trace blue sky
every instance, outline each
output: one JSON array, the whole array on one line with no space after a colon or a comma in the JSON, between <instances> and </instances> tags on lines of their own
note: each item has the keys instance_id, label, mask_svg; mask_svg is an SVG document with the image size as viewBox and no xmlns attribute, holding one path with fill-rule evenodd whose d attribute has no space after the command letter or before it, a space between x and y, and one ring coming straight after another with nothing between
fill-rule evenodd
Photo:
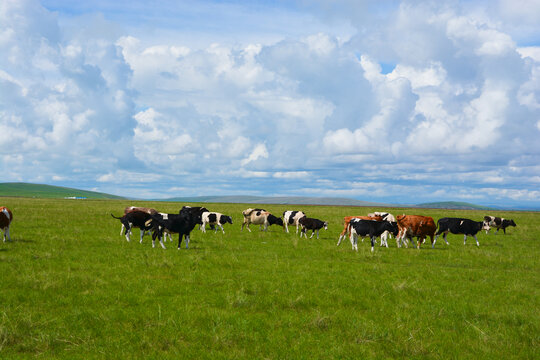
<instances>
[{"instance_id":1,"label":"blue sky","mask_svg":"<svg viewBox=\"0 0 540 360\"><path fill-rule=\"evenodd\" d=\"M487 205L540 207L540 2L531 0L469 1L188 1L112 1L8 0L0 3L0 167L3 181L19 181L68 186L142 198L207 195L326 196L405 204L438 201L464 201Z\"/></svg>"}]
</instances>

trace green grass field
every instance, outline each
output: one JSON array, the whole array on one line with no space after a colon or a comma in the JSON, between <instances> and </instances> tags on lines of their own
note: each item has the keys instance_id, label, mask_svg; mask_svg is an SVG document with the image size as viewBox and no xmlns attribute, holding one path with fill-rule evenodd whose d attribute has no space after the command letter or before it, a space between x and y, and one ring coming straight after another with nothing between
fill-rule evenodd
<instances>
[{"instance_id":1,"label":"green grass field","mask_svg":"<svg viewBox=\"0 0 540 360\"><path fill-rule=\"evenodd\" d=\"M11 232L13 242L0 243L0 269L2 276L0 291L0 358L55 358L78 359L98 358L267 359L397 359L540 359L540 214L528 212L495 212L500 216L513 218L518 226L502 234L479 234L480 248L471 238L464 247L462 235L449 235L449 247L440 238L434 250L427 242L421 250L398 248L392 239L389 249L377 247L372 255L368 242L360 243L358 253L352 251L348 240L336 246L343 216L364 214L379 209L317 206L260 205L278 215L285 210L304 210L309 216L329 221L329 231L322 231L320 239L301 239L274 226L265 234L252 225L252 233L240 231L242 210L253 205L229 204L205 204L209 209L231 215L235 224L225 226L225 234L194 230L189 249L177 250L177 244L167 243L167 249L153 248L148 237L139 245L136 229L129 244L120 233L120 222L110 217L111 212L119 216L127 205L151 206L165 212L177 212L183 204L118 200L58 200L15 198L0 198L0 204L11 208L14 214ZM456 216L481 219L486 211L429 210L425 209L385 209L397 215L402 213L428 215L435 217Z\"/></svg>"}]
</instances>

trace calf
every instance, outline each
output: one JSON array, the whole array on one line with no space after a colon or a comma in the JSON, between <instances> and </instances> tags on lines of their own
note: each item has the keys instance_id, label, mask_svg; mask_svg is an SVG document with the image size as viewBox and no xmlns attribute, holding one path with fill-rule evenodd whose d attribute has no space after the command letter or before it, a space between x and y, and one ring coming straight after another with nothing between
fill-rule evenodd
<instances>
[{"instance_id":1,"label":"calf","mask_svg":"<svg viewBox=\"0 0 540 360\"><path fill-rule=\"evenodd\" d=\"M373 253L374 249L375 239L380 236L387 231L396 235L398 234L398 230L397 223L393 223L388 221L378 221L358 219L351 219L350 224L351 231L350 238L352 249L358 251L358 236L363 238L369 236L371 241L371 250Z\"/></svg>"},{"instance_id":2,"label":"calf","mask_svg":"<svg viewBox=\"0 0 540 360\"><path fill-rule=\"evenodd\" d=\"M312 230L312 233L310 237L311 239L315 233L315 231L317 235L317 239L319 239L319 230L324 227L326 231L328 227L328 222L313 218L309 218L304 216L299 221L300 227L301 225L301 231L300 236L301 238L303 234L307 240L307 230Z\"/></svg>"},{"instance_id":3,"label":"calf","mask_svg":"<svg viewBox=\"0 0 540 360\"><path fill-rule=\"evenodd\" d=\"M447 245L449 244L446 239L448 233L450 232L453 234L464 234L464 244L466 244L467 236L473 236L476 241L478 247L479 243L476 235L480 230L485 229L486 226L484 221L477 222L469 219L461 218L442 218L438 220L438 229L435 235L435 238L432 244L432 248L434 248L435 243L438 237L442 232L443 238Z\"/></svg>"},{"instance_id":4,"label":"calf","mask_svg":"<svg viewBox=\"0 0 540 360\"><path fill-rule=\"evenodd\" d=\"M141 232L140 236L140 240L141 244L145 231L151 230L151 226L147 225L146 222L151 219L152 215L142 211L135 210L127 213L121 217L117 217L111 214L112 217L120 220L125 230L124 234L128 242L130 241L130 237L132 228L135 227L139 228Z\"/></svg>"},{"instance_id":5,"label":"calf","mask_svg":"<svg viewBox=\"0 0 540 360\"><path fill-rule=\"evenodd\" d=\"M382 221L382 217L380 216L372 216L374 217L367 215L369 216L350 216L344 217L344 226L342 231L338 239L337 247L338 246L339 246L342 240L343 239L344 239L346 234L350 234L350 228L349 224L352 219L359 219L375 221Z\"/></svg>"},{"instance_id":6,"label":"calf","mask_svg":"<svg viewBox=\"0 0 540 360\"><path fill-rule=\"evenodd\" d=\"M261 209L247 209L242 212L244 217L244 221L242 225L241 230L243 231L245 225L250 233L251 231L248 225L252 224L259 225L263 226L263 231L267 231L268 226L275 224L278 225L283 226L283 220L273 215L269 212Z\"/></svg>"},{"instance_id":7,"label":"calf","mask_svg":"<svg viewBox=\"0 0 540 360\"><path fill-rule=\"evenodd\" d=\"M151 219L147 222L151 225L153 229L152 239L154 247L156 237L158 237L163 248L165 248L162 242L163 233L166 231L170 233L175 233L179 234L178 249L181 247L182 238L185 237L186 245L187 250L189 246L190 236L191 232L196 225L201 223L201 215L194 211L190 211L189 209L182 209L179 214L164 214L167 216L163 216L159 214L151 215Z\"/></svg>"},{"instance_id":8,"label":"calf","mask_svg":"<svg viewBox=\"0 0 540 360\"><path fill-rule=\"evenodd\" d=\"M302 217L306 216L304 212L300 211L284 211L283 216L283 220L285 229L287 233L289 233L288 226L288 225L292 225L296 226L296 234L298 234L299 225L299 221Z\"/></svg>"},{"instance_id":9,"label":"calf","mask_svg":"<svg viewBox=\"0 0 540 360\"><path fill-rule=\"evenodd\" d=\"M3 242L6 242L6 234L7 236L8 241L11 241L10 234L10 225L13 220L13 215L11 211L11 210L6 207L0 207L0 229L2 230L3 234Z\"/></svg>"},{"instance_id":10,"label":"calf","mask_svg":"<svg viewBox=\"0 0 540 360\"><path fill-rule=\"evenodd\" d=\"M419 249L421 244L424 242L426 237L430 236L432 245L434 242L434 235L437 228L432 217L416 215L401 215L396 217L399 232L396 238L397 246L401 248L400 242L404 243L407 246L405 242L406 237L412 241L412 237L417 237L418 246L416 247Z\"/></svg>"},{"instance_id":11,"label":"calf","mask_svg":"<svg viewBox=\"0 0 540 360\"><path fill-rule=\"evenodd\" d=\"M511 219L506 219L498 217L490 216L485 216L484 218L484 222L485 222L487 226L485 227L486 231L486 235L488 233L491 227L495 227L497 229L495 233L495 234L498 233L499 229L503 229L504 234L507 234L506 233L505 229L510 226L516 226L516 223Z\"/></svg>"},{"instance_id":12,"label":"calf","mask_svg":"<svg viewBox=\"0 0 540 360\"><path fill-rule=\"evenodd\" d=\"M226 223L228 223L232 224L232 219L230 216L224 215L220 213L214 212L203 212L202 215L202 226L201 231L206 232L205 228L206 224L215 225L219 226L224 234L225 233L222 225ZM214 231L217 232L217 226Z\"/></svg>"}]
</instances>

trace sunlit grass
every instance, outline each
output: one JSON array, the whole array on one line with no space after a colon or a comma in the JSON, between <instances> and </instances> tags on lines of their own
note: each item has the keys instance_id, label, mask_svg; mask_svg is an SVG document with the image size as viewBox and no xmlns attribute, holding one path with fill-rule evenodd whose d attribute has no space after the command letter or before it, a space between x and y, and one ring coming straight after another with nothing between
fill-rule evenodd
<instances>
[{"instance_id":1,"label":"sunlit grass","mask_svg":"<svg viewBox=\"0 0 540 360\"><path fill-rule=\"evenodd\" d=\"M389 249L377 248L372 255L368 243L360 243L358 253L352 251L348 240L336 247L342 216L364 214L377 209L344 207L260 205L278 215L289 209L304 210L309 216L329 221L329 230L320 232L321 239L302 239L275 226L265 234L252 225L252 233L241 231L242 210L253 205L207 204L207 208L233 216L234 225L225 225L226 234L194 230L189 250L177 250L177 240L166 243L167 249L153 248L148 237L139 245L137 229L130 244L119 234L120 222L110 217L109 213L121 214L128 201L85 201L2 198L2 204L13 209L15 220L11 231L13 242L0 245L0 268L2 272L0 327L0 357L115 358L407 358L538 358L540 345L539 254L538 213L519 212L497 213L514 219L519 226L509 229L507 235L479 234L480 248L471 241L464 247L462 236L449 236L450 247L439 240L434 250L426 243L422 249L397 249L393 240ZM444 216L461 216L481 220L484 211L469 211L390 209L395 215L403 213L430 215L437 219ZM176 213L183 204L144 202L161 211Z\"/></svg>"}]
</instances>

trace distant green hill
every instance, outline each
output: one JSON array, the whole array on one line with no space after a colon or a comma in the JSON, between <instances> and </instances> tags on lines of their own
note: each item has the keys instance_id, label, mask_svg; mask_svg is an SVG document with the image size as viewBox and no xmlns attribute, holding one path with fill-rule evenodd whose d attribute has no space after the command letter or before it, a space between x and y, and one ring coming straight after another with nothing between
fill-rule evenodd
<instances>
[{"instance_id":1,"label":"distant green hill","mask_svg":"<svg viewBox=\"0 0 540 360\"><path fill-rule=\"evenodd\" d=\"M0 183L0 196L25 197L48 198L75 198L98 199L124 199L124 197L117 196L104 193L82 190L71 188L48 185L41 184L21 183Z\"/></svg>"},{"instance_id":2,"label":"distant green hill","mask_svg":"<svg viewBox=\"0 0 540 360\"><path fill-rule=\"evenodd\" d=\"M448 201L446 202L440 202L424 203L416 205L414 207L427 208L444 209L467 210L491 210L494 208L472 204L465 202L460 202Z\"/></svg>"}]
</instances>

